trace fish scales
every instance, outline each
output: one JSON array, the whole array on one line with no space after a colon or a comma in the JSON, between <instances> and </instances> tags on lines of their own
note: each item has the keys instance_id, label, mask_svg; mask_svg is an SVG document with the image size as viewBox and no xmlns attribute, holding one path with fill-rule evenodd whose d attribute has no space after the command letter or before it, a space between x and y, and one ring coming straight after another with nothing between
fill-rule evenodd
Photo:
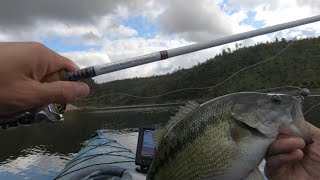
<instances>
[{"instance_id":1,"label":"fish scales","mask_svg":"<svg viewBox=\"0 0 320 180\"><path fill-rule=\"evenodd\" d=\"M205 104L200 108L197 109L188 116L184 118L171 129L172 133L168 134L166 139L161 143L166 146L159 146L158 151L159 153L164 152L155 158L162 157L162 159L154 159L154 162L159 162L153 166L158 169L168 175L175 174L180 174L179 177L172 176L172 179L185 179L206 178L205 174L212 174L212 172L206 173L199 177L193 177L192 174L198 170L193 169L199 167L207 171L200 171L205 172L212 169L205 166L213 166L217 171L215 175L217 176L223 174L227 168L224 166L231 166L231 161L226 163L219 163L226 160L220 155L220 151L234 156L238 154L238 150L239 149L224 145L228 140L226 139L229 126L228 117L230 115L225 113L230 111L230 106L227 105L231 103L231 98L226 98L221 101L216 101L212 103ZM175 172L176 168L182 172L186 172L190 171L190 173L182 173L186 175L184 178L180 173ZM199 158L206 161L194 162L194 160ZM204 149L208 153L203 153ZM211 124L217 124L212 127ZM210 110L215 108L215 111ZM166 168L163 167L166 163ZM169 164L168 161L172 161Z\"/></svg>"},{"instance_id":2,"label":"fish scales","mask_svg":"<svg viewBox=\"0 0 320 180\"><path fill-rule=\"evenodd\" d=\"M196 108L193 103L180 111L176 117L172 118L174 122L169 122L166 133L159 143L155 157L148 173L147 179L178 179L229 179L246 178L260 163L268 147L275 139L278 133L278 127L284 123L291 123L290 119L291 115L300 122L295 122L301 130L298 134L308 140L306 129L301 121L302 114L299 100L293 97L285 95L281 95L284 104L272 100L273 95L260 93L238 93L224 96L223 96L207 102ZM262 125L257 119L263 121ZM274 126L265 125L269 123Z\"/></svg>"}]
</instances>

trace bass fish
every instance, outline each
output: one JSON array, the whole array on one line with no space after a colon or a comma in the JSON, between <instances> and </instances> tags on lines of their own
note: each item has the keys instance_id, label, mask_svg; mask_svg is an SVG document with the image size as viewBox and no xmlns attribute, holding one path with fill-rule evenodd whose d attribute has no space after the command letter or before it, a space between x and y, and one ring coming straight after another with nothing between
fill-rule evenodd
<instances>
[{"instance_id":1,"label":"bass fish","mask_svg":"<svg viewBox=\"0 0 320 180\"><path fill-rule=\"evenodd\" d=\"M194 102L190 102L177 113L163 130L157 130L154 135L157 146L157 151L147 176L147 180L162 180L213 179L222 180L245 179L264 179L258 168L270 144L275 140L279 133L294 135L303 138L307 143L312 141L308 125L304 119L301 106L301 98L283 94L272 94L248 92L240 93L231 94L219 97L200 105Z\"/></svg>"}]
</instances>

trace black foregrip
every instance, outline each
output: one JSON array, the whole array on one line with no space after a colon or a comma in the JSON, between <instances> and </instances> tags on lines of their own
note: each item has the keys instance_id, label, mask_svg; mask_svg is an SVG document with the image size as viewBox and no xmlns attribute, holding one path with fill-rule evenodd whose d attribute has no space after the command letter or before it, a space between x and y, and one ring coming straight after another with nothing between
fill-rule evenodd
<instances>
[{"instance_id":1,"label":"black foregrip","mask_svg":"<svg viewBox=\"0 0 320 180\"><path fill-rule=\"evenodd\" d=\"M73 72L66 72L64 76L65 80L72 81L76 81L82 79L90 78L96 76L96 74L94 68L95 67L89 67L87 68L79 70L81 71Z\"/></svg>"}]
</instances>

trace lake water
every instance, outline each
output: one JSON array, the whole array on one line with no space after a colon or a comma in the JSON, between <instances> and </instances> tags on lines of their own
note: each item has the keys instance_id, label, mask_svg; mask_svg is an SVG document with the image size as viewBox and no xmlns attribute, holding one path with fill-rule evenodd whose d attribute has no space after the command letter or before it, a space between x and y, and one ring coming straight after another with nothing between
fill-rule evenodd
<instances>
[{"instance_id":1,"label":"lake water","mask_svg":"<svg viewBox=\"0 0 320 180\"><path fill-rule=\"evenodd\" d=\"M109 131L110 136L116 139L121 143L136 152L136 147L139 127L152 127L159 128L165 124L173 112L166 109L161 109L156 111L152 110L146 110L135 112L117 112L95 111L80 112L80 111L65 113L65 122L54 124L35 124L27 126L22 126L5 130L0 130L0 179L4 179L8 180L15 179L52 179L62 170L64 166L81 148L81 143L89 139L94 132L99 129L105 129Z\"/></svg>"},{"instance_id":2,"label":"lake water","mask_svg":"<svg viewBox=\"0 0 320 180\"><path fill-rule=\"evenodd\" d=\"M51 179L57 175L63 168L66 163L81 149L81 143L89 139L94 132L99 129L105 129L109 132L110 136L116 139L121 143L131 149L135 152L139 127L151 127L158 128L163 126L174 113L165 109L156 111L152 110L144 110L136 112L132 111L131 112L121 111L116 112L98 111L88 111L84 112L78 111L66 113L64 122L55 124L36 124L28 126L21 126L17 128L13 128L6 130L0 130L0 179L34 179ZM320 125L319 116L320 108L315 108L306 115L306 119L319 127ZM320 102L319 98L314 100L305 102L305 109L309 109L313 104Z\"/></svg>"}]
</instances>

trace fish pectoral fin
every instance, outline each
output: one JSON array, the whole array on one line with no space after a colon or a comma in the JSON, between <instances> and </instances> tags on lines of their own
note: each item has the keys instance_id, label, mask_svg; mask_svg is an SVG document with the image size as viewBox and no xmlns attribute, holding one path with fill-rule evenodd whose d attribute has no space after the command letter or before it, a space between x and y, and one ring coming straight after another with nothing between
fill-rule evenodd
<instances>
[{"instance_id":1,"label":"fish pectoral fin","mask_svg":"<svg viewBox=\"0 0 320 180\"><path fill-rule=\"evenodd\" d=\"M245 180L264 180L264 177L260 170L258 168L254 168L256 169L251 170L249 174L246 178L243 179Z\"/></svg>"}]
</instances>

